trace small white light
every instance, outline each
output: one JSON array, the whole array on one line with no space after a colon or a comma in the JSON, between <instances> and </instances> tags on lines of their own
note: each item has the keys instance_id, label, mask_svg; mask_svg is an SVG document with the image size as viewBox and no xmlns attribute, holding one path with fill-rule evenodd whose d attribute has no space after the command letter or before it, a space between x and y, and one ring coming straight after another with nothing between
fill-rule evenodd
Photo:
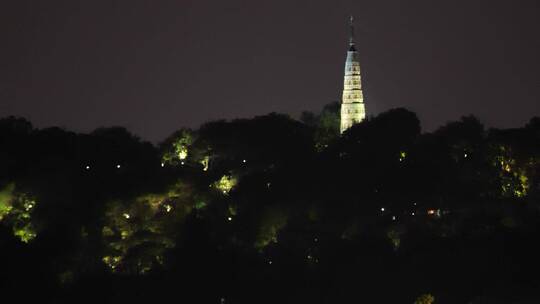
<instances>
[{"instance_id":1,"label":"small white light","mask_svg":"<svg viewBox=\"0 0 540 304\"><path fill-rule=\"evenodd\" d=\"M88 165L84 168L87 170L91 169L90 168L90 166Z\"/></svg>"},{"instance_id":2,"label":"small white light","mask_svg":"<svg viewBox=\"0 0 540 304\"><path fill-rule=\"evenodd\" d=\"M130 215L128 213L124 213L123 216L127 219L131 218L130 217Z\"/></svg>"},{"instance_id":3,"label":"small white light","mask_svg":"<svg viewBox=\"0 0 540 304\"><path fill-rule=\"evenodd\" d=\"M271 259L270 261L269 259L268 264L270 264L271 266L272 262Z\"/></svg>"},{"instance_id":4,"label":"small white light","mask_svg":"<svg viewBox=\"0 0 540 304\"><path fill-rule=\"evenodd\" d=\"M170 212L172 209L173 208L169 205L165 205L166 212Z\"/></svg>"},{"instance_id":5,"label":"small white light","mask_svg":"<svg viewBox=\"0 0 540 304\"><path fill-rule=\"evenodd\" d=\"M464 158L467 158L468 156L468 154L466 152L464 155Z\"/></svg>"},{"instance_id":6,"label":"small white light","mask_svg":"<svg viewBox=\"0 0 540 304\"><path fill-rule=\"evenodd\" d=\"M385 208L383 207L380 209L383 213L385 210Z\"/></svg>"},{"instance_id":7,"label":"small white light","mask_svg":"<svg viewBox=\"0 0 540 304\"><path fill-rule=\"evenodd\" d=\"M164 167L166 165L163 163L161 163L161 167Z\"/></svg>"},{"instance_id":8,"label":"small white light","mask_svg":"<svg viewBox=\"0 0 540 304\"><path fill-rule=\"evenodd\" d=\"M241 162L246 163L246 159L242 159L244 160Z\"/></svg>"},{"instance_id":9,"label":"small white light","mask_svg":"<svg viewBox=\"0 0 540 304\"><path fill-rule=\"evenodd\" d=\"M183 160L181 163L182 167L185 163Z\"/></svg>"},{"instance_id":10,"label":"small white light","mask_svg":"<svg viewBox=\"0 0 540 304\"><path fill-rule=\"evenodd\" d=\"M228 221L232 221L232 217L229 216L227 219Z\"/></svg>"},{"instance_id":11,"label":"small white light","mask_svg":"<svg viewBox=\"0 0 540 304\"><path fill-rule=\"evenodd\" d=\"M395 221L396 220L396 216L392 216L392 220Z\"/></svg>"},{"instance_id":12,"label":"small white light","mask_svg":"<svg viewBox=\"0 0 540 304\"><path fill-rule=\"evenodd\" d=\"M415 216L415 213L413 212L410 214L413 216Z\"/></svg>"},{"instance_id":13,"label":"small white light","mask_svg":"<svg viewBox=\"0 0 540 304\"><path fill-rule=\"evenodd\" d=\"M119 164L115 166L117 167L115 168L120 169L121 167L121 165Z\"/></svg>"}]
</instances>

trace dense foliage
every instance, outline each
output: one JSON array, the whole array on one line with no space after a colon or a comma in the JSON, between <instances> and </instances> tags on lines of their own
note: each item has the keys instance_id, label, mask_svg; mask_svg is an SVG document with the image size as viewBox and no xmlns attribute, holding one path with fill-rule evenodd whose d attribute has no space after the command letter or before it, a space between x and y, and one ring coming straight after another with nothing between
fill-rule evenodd
<instances>
[{"instance_id":1,"label":"dense foliage","mask_svg":"<svg viewBox=\"0 0 540 304\"><path fill-rule=\"evenodd\" d=\"M339 136L336 104L330 104L317 114L303 113L301 122L279 114L203 124L198 130L180 129L158 146L142 141L121 127L101 128L85 135L58 128L37 129L24 119L11 117L0 119L0 247L4 262L0 290L25 302L36 299L43 303L120 303L139 302L242 303L538 303L540 286L537 241L540 230L540 118L533 118L524 128L487 130L473 115L447 124L432 133L422 133L416 114L404 109L393 109L354 126Z\"/></svg>"}]
</instances>

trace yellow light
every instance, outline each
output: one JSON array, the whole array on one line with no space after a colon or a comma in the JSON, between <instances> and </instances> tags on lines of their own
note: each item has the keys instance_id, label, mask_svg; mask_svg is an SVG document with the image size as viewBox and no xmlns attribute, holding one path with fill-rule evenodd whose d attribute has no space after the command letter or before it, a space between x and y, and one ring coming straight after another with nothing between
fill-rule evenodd
<instances>
[{"instance_id":1,"label":"yellow light","mask_svg":"<svg viewBox=\"0 0 540 304\"><path fill-rule=\"evenodd\" d=\"M126 231L121 231L121 237L122 239L126 239L129 235L130 234Z\"/></svg>"},{"instance_id":2,"label":"yellow light","mask_svg":"<svg viewBox=\"0 0 540 304\"><path fill-rule=\"evenodd\" d=\"M123 214L124 218L129 219L130 217L131 216L127 213L125 213Z\"/></svg>"},{"instance_id":3,"label":"yellow light","mask_svg":"<svg viewBox=\"0 0 540 304\"><path fill-rule=\"evenodd\" d=\"M237 184L237 180L236 178L232 176L224 175L220 180L215 182L214 186L218 189L224 194L228 194L231 190Z\"/></svg>"},{"instance_id":4,"label":"yellow light","mask_svg":"<svg viewBox=\"0 0 540 304\"><path fill-rule=\"evenodd\" d=\"M208 171L209 167L209 160L210 160L209 156L205 156L200 162L200 163L203 167L203 171Z\"/></svg>"},{"instance_id":5,"label":"yellow light","mask_svg":"<svg viewBox=\"0 0 540 304\"><path fill-rule=\"evenodd\" d=\"M401 151L399 155L399 160L400 162L404 160L407 156L407 153L403 151Z\"/></svg>"},{"instance_id":6,"label":"yellow light","mask_svg":"<svg viewBox=\"0 0 540 304\"><path fill-rule=\"evenodd\" d=\"M179 152L178 155L180 160L185 160L187 158L188 154L187 148L183 147Z\"/></svg>"}]
</instances>

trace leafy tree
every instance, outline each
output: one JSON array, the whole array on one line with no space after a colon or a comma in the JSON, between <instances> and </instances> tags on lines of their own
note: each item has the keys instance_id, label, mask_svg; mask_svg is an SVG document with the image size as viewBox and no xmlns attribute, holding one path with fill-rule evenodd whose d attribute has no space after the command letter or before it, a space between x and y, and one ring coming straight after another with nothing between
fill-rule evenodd
<instances>
[{"instance_id":1,"label":"leafy tree","mask_svg":"<svg viewBox=\"0 0 540 304\"><path fill-rule=\"evenodd\" d=\"M187 161L188 156L194 152L192 151L190 152L194 139L194 134L192 130L183 128L175 132L170 136L161 144L162 156L162 163L167 164L179 165L180 164Z\"/></svg>"},{"instance_id":2,"label":"leafy tree","mask_svg":"<svg viewBox=\"0 0 540 304\"><path fill-rule=\"evenodd\" d=\"M433 304L435 301L435 299L433 295L429 294L422 294L424 295L420 295L415 301L414 304Z\"/></svg>"},{"instance_id":3,"label":"leafy tree","mask_svg":"<svg viewBox=\"0 0 540 304\"><path fill-rule=\"evenodd\" d=\"M339 102L333 102L324 106L320 113L316 114L309 112L302 112L300 120L307 125L315 129L314 136L315 146L318 151L322 151L326 148L339 137L340 127L340 108L341 106Z\"/></svg>"}]
</instances>

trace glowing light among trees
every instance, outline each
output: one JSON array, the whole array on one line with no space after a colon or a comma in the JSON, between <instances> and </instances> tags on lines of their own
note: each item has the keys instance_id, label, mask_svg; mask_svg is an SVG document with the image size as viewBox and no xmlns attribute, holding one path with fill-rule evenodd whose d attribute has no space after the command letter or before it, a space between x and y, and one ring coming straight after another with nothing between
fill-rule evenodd
<instances>
[{"instance_id":1,"label":"glowing light among trees","mask_svg":"<svg viewBox=\"0 0 540 304\"><path fill-rule=\"evenodd\" d=\"M203 167L203 171L208 171L209 167L210 156L209 158L209 156L205 156L200 162L200 163Z\"/></svg>"},{"instance_id":2,"label":"glowing light among trees","mask_svg":"<svg viewBox=\"0 0 540 304\"><path fill-rule=\"evenodd\" d=\"M183 182L179 182L160 193L149 193L124 201L112 201L108 203L103 223L102 234L105 246L104 250L105 254L102 260L112 272L143 274L164 263L165 251L172 248L176 245L175 238L178 233L178 226L195 207L196 203L192 186ZM203 203L199 198L198 203Z\"/></svg>"},{"instance_id":3,"label":"glowing light among trees","mask_svg":"<svg viewBox=\"0 0 540 304\"><path fill-rule=\"evenodd\" d=\"M432 304L435 302L435 298L433 295L429 294L423 294L417 298L414 303L415 304Z\"/></svg>"},{"instance_id":4,"label":"glowing light among trees","mask_svg":"<svg viewBox=\"0 0 540 304\"><path fill-rule=\"evenodd\" d=\"M37 235L36 230L32 222L32 212L36 204L36 201L26 194L22 193L16 191L16 187L14 183L10 183L1 190L0 191L0 222L12 228L13 234L15 236L25 243L32 241Z\"/></svg>"},{"instance_id":5,"label":"glowing light among trees","mask_svg":"<svg viewBox=\"0 0 540 304\"><path fill-rule=\"evenodd\" d=\"M219 190L224 194L228 194L234 187L237 183L237 179L234 177L230 175L223 175L220 180L214 183L215 188Z\"/></svg>"},{"instance_id":6,"label":"glowing light among trees","mask_svg":"<svg viewBox=\"0 0 540 304\"><path fill-rule=\"evenodd\" d=\"M521 198L527 196L530 186L529 178L527 175L527 163L521 164L514 158L512 150L509 147L501 146L499 148L499 154L494 157L493 165L499 168L499 175L501 186L501 194L506 197L512 197Z\"/></svg>"},{"instance_id":7,"label":"glowing light among trees","mask_svg":"<svg viewBox=\"0 0 540 304\"><path fill-rule=\"evenodd\" d=\"M407 153L403 151L402 150L399 154L399 160L400 162L404 160L405 160L406 156L407 158Z\"/></svg>"},{"instance_id":8,"label":"glowing light among trees","mask_svg":"<svg viewBox=\"0 0 540 304\"><path fill-rule=\"evenodd\" d=\"M181 129L171 136L165 143L166 149L162 157L162 163L167 164L173 164L184 163L187 159L189 155L189 149L193 142L193 136L191 131L187 129Z\"/></svg>"}]
</instances>

